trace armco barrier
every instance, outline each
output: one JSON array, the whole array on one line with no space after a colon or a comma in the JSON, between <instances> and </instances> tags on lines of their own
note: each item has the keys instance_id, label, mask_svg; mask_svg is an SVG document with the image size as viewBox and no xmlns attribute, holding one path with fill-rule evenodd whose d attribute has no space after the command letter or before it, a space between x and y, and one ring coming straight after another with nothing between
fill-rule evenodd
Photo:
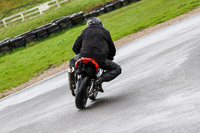
<instances>
[{"instance_id":1,"label":"armco barrier","mask_svg":"<svg viewBox=\"0 0 200 133\"><path fill-rule=\"evenodd\" d=\"M26 44L31 42L47 38L50 37L48 36L55 33L59 33L61 30L66 29L78 24L82 23L82 22L90 17L95 17L103 14L107 12L110 12L116 9L120 8L129 4L132 2L137 2L141 0L117 0L113 2L109 2L104 5L100 7L94 8L96 9L86 14L83 13L83 11L78 12L71 15L62 17L52 21L51 23L44 25L33 30L25 33L21 35L15 37L11 39L6 39L0 42L0 52L3 53L9 52L12 51L13 48L17 48L19 47L26 46Z\"/></svg>"}]
</instances>

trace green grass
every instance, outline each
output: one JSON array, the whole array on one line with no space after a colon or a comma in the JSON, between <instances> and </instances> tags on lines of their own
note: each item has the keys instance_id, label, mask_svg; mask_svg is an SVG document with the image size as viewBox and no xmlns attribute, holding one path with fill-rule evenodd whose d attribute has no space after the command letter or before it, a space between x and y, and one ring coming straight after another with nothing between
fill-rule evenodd
<instances>
[{"instance_id":1,"label":"green grass","mask_svg":"<svg viewBox=\"0 0 200 133\"><path fill-rule=\"evenodd\" d=\"M67 16L76 12L82 11L86 12L92 9L93 7L104 4L105 3L114 0L70 0L70 1L62 5L61 8L54 8L49 10L45 12L45 14L39 16L33 19L25 21L26 22L15 24L17 23L12 23L6 28L0 28L0 40L4 40L6 38L11 38L15 36L31 30L40 26L48 23L60 17Z\"/></svg>"},{"instance_id":2,"label":"green grass","mask_svg":"<svg viewBox=\"0 0 200 133\"><path fill-rule=\"evenodd\" d=\"M5 17L18 13L19 11L23 11L36 6L46 2L50 0L41 0L43 1L39 0L0 0L0 18L1 18L5 15L7 16ZM12 9L13 9L14 9L7 14L4 13L7 12ZM21 7L21 6L27 5L28 3L29 5L30 6ZM19 9L15 9L13 8L17 8ZM32 3L35 2L35 4ZM19 7L20 7L22 8L18 8Z\"/></svg>"},{"instance_id":3,"label":"green grass","mask_svg":"<svg viewBox=\"0 0 200 133\"><path fill-rule=\"evenodd\" d=\"M27 81L34 76L39 75L43 71L51 66L51 64L55 66L59 65L70 59L74 54L71 49L73 43L77 37L86 26L84 25L79 25L73 28L56 35L54 35L47 39L39 42L34 45L29 44L29 47L19 49L12 53L0 57L0 93L6 90L19 85ZM150 0L142 0L142 1L128 6L104 15L100 16L100 19L103 21L104 25L111 33L113 40L117 40L131 33L133 33L148 27L161 23L186 12L200 5L200 1L192 0Z\"/></svg>"}]
</instances>

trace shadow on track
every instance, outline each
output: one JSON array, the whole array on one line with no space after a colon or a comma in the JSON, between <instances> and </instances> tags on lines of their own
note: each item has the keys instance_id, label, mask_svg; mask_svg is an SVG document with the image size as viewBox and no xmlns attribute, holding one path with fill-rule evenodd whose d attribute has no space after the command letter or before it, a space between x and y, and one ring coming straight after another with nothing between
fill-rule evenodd
<instances>
[{"instance_id":1,"label":"shadow on track","mask_svg":"<svg viewBox=\"0 0 200 133\"><path fill-rule=\"evenodd\" d=\"M112 105L117 104L125 98L123 95L116 95L114 96L110 96L110 97L108 96L100 98L96 99L98 100L92 101L88 100L86 108L82 110L78 110L81 111L86 111L90 110L94 109L92 110L98 109L103 107L104 108L110 107L111 105L114 106Z\"/></svg>"}]
</instances>

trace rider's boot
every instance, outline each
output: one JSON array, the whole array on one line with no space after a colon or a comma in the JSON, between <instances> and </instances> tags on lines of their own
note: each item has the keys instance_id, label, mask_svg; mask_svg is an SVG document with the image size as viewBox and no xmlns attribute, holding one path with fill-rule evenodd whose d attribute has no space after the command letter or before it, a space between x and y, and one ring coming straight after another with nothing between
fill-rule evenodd
<instances>
[{"instance_id":1,"label":"rider's boot","mask_svg":"<svg viewBox=\"0 0 200 133\"><path fill-rule=\"evenodd\" d=\"M70 67L69 69L68 67L68 75L69 87L72 95L75 96L75 91L74 93L75 87L74 89L75 85L75 78L74 71L74 67Z\"/></svg>"},{"instance_id":2,"label":"rider's boot","mask_svg":"<svg viewBox=\"0 0 200 133\"><path fill-rule=\"evenodd\" d=\"M100 78L96 80L95 83L96 87L98 90L99 91L103 93L104 91L102 87L102 82L103 82L102 78Z\"/></svg>"}]
</instances>

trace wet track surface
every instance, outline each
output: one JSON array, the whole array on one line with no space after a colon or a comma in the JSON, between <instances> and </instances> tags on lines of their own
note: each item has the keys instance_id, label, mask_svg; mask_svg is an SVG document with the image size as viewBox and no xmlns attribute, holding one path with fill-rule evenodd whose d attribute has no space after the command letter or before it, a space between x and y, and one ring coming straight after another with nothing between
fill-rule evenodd
<instances>
[{"instance_id":1,"label":"wet track surface","mask_svg":"<svg viewBox=\"0 0 200 133\"><path fill-rule=\"evenodd\" d=\"M74 98L70 95L67 82L67 73L65 72L41 82L20 92L0 100L0 133L80 133L109 133L113 132L118 133L167 133L171 132L176 133L200 133L200 51L200 14L199 14L173 25L118 48L115 61L121 65L123 70L121 75L117 78L109 83L103 83L104 92L98 96L98 100L94 102L88 101L86 110L77 110L74 103Z\"/></svg>"}]
</instances>

